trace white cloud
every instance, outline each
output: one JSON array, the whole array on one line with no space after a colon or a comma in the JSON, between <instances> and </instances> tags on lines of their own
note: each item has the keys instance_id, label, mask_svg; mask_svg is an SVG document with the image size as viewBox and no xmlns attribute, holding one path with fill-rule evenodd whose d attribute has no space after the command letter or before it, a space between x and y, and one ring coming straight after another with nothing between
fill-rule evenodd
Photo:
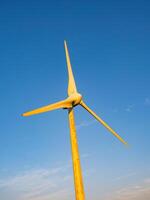
<instances>
[{"instance_id":1,"label":"white cloud","mask_svg":"<svg viewBox=\"0 0 150 200\"><path fill-rule=\"evenodd\" d=\"M112 112L117 113L118 111L117 107L116 109L115 107L112 111Z\"/></svg>"},{"instance_id":2,"label":"white cloud","mask_svg":"<svg viewBox=\"0 0 150 200\"><path fill-rule=\"evenodd\" d=\"M148 106L150 106L150 98L146 97L148 98L145 98L144 104Z\"/></svg>"},{"instance_id":3,"label":"white cloud","mask_svg":"<svg viewBox=\"0 0 150 200\"><path fill-rule=\"evenodd\" d=\"M97 120L93 120L89 121L85 121L77 125L76 126L77 131L78 130L84 127L87 127L92 125L97 122L95 121Z\"/></svg>"},{"instance_id":4,"label":"white cloud","mask_svg":"<svg viewBox=\"0 0 150 200\"><path fill-rule=\"evenodd\" d=\"M55 200L60 200L73 199L74 197L74 187L73 180L72 165L70 161L69 161L67 165L59 166L61 167L50 168L32 169L21 172L13 176L4 178L0 180L0 199L5 200ZM84 176L89 176L92 174L92 170L85 170L84 172ZM85 153L80 156L84 159L86 159L90 155Z\"/></svg>"},{"instance_id":5,"label":"white cloud","mask_svg":"<svg viewBox=\"0 0 150 200\"><path fill-rule=\"evenodd\" d=\"M89 158L91 155L88 153L83 153L83 155L82 153L80 157L83 158Z\"/></svg>"},{"instance_id":6,"label":"white cloud","mask_svg":"<svg viewBox=\"0 0 150 200\"><path fill-rule=\"evenodd\" d=\"M133 109L134 105L128 105L125 110L127 112L131 112Z\"/></svg>"},{"instance_id":7,"label":"white cloud","mask_svg":"<svg viewBox=\"0 0 150 200\"><path fill-rule=\"evenodd\" d=\"M68 169L71 170L68 166L62 166L64 167L60 167L51 169L34 169L27 171L23 172L20 174L12 177L6 178L0 181L0 200L4 195L6 200L10 200L10 193L16 197L16 198L13 199L22 200L51 200L55 198L56 199L68 199L72 193L73 187L71 176L68 179Z\"/></svg>"},{"instance_id":8,"label":"white cloud","mask_svg":"<svg viewBox=\"0 0 150 200\"><path fill-rule=\"evenodd\" d=\"M104 199L109 200L107 199L112 200L141 200L141 199L145 200L149 200L150 198L150 184L149 179L147 179L139 183L133 184L128 186L124 186L123 188L117 190L112 194L108 196L106 196L108 197Z\"/></svg>"},{"instance_id":9,"label":"white cloud","mask_svg":"<svg viewBox=\"0 0 150 200\"><path fill-rule=\"evenodd\" d=\"M136 175L138 173L135 172L131 172L123 176L116 177L114 180L116 181L117 180L118 181L119 180L128 178Z\"/></svg>"}]
</instances>

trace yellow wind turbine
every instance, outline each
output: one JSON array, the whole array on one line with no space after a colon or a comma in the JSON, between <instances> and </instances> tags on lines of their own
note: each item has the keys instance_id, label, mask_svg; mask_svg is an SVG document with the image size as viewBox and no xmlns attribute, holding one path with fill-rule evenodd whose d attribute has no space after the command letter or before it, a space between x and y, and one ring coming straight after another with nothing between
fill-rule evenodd
<instances>
[{"instance_id":1,"label":"yellow wind turbine","mask_svg":"<svg viewBox=\"0 0 150 200\"><path fill-rule=\"evenodd\" d=\"M67 46L66 41L64 41L65 51L66 55L66 59L68 71L68 96L65 100L52 104L24 113L23 116L28 116L46 112L61 108L64 108L68 110L69 123L70 129L71 146L72 152L72 161L73 165L74 181L75 192L76 200L84 200L85 198L83 183L82 176L80 161L78 146L74 116L74 112L73 108L78 105L80 105L85 109L92 115L106 128L117 138L124 144L126 145L127 144L113 129L90 109L84 102L80 93L78 93L75 82L73 74L71 65Z\"/></svg>"}]
</instances>

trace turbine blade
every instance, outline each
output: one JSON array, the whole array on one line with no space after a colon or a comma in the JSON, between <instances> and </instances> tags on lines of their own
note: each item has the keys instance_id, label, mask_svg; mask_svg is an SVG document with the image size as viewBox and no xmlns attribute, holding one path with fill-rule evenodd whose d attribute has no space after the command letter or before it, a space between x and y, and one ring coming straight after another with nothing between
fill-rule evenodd
<instances>
[{"instance_id":1,"label":"turbine blade","mask_svg":"<svg viewBox=\"0 0 150 200\"><path fill-rule=\"evenodd\" d=\"M92 115L106 128L117 138L124 144L127 145L127 144L114 130L105 122L98 116L97 116L95 112L94 112L82 101L81 100L80 105L84 108Z\"/></svg>"},{"instance_id":2,"label":"turbine blade","mask_svg":"<svg viewBox=\"0 0 150 200\"><path fill-rule=\"evenodd\" d=\"M64 41L65 51L66 55L66 59L68 71L68 95L70 95L75 92L77 91L75 82L72 70L70 59L68 50L66 41Z\"/></svg>"},{"instance_id":3,"label":"turbine blade","mask_svg":"<svg viewBox=\"0 0 150 200\"><path fill-rule=\"evenodd\" d=\"M72 107L72 104L67 100L63 100L65 101L62 101L52 104L39 108L34 110L23 113L22 116L29 116L42 113L50 111L61 108L68 108Z\"/></svg>"}]
</instances>

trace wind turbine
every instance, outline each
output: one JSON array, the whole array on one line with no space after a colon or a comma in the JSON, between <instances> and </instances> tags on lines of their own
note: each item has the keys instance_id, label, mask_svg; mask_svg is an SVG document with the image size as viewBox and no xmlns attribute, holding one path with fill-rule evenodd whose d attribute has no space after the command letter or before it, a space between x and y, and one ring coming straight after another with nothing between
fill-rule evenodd
<instances>
[{"instance_id":1,"label":"wind turbine","mask_svg":"<svg viewBox=\"0 0 150 200\"><path fill-rule=\"evenodd\" d=\"M76 200L84 200L85 198L83 183L82 176L80 161L78 146L74 116L74 107L78 105L82 106L85 109L94 117L117 138L124 144L127 145L127 144L116 132L93 111L85 104L80 93L78 93L75 82L73 74L68 50L66 41L64 41L65 51L66 55L66 59L68 71L68 96L66 99L53 104L50 104L46 106L27 112L26 112L22 114L24 116L28 116L46 112L61 108L69 110L68 111L69 122L70 130L70 137L71 141L72 157L73 168L74 178L74 183Z\"/></svg>"}]
</instances>

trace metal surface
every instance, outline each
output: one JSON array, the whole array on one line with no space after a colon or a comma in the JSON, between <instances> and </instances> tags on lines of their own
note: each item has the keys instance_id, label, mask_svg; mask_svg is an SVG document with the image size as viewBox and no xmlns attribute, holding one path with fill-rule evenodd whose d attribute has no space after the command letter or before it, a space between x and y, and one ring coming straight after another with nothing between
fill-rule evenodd
<instances>
[{"instance_id":1,"label":"metal surface","mask_svg":"<svg viewBox=\"0 0 150 200\"><path fill-rule=\"evenodd\" d=\"M77 138L75 125L74 114L73 108L72 108L68 110L69 118L70 135L71 146L72 152L72 160L73 166L74 178L74 182L75 192L76 200L83 200L85 199L84 194L84 190L82 178L81 168L79 154Z\"/></svg>"}]
</instances>

